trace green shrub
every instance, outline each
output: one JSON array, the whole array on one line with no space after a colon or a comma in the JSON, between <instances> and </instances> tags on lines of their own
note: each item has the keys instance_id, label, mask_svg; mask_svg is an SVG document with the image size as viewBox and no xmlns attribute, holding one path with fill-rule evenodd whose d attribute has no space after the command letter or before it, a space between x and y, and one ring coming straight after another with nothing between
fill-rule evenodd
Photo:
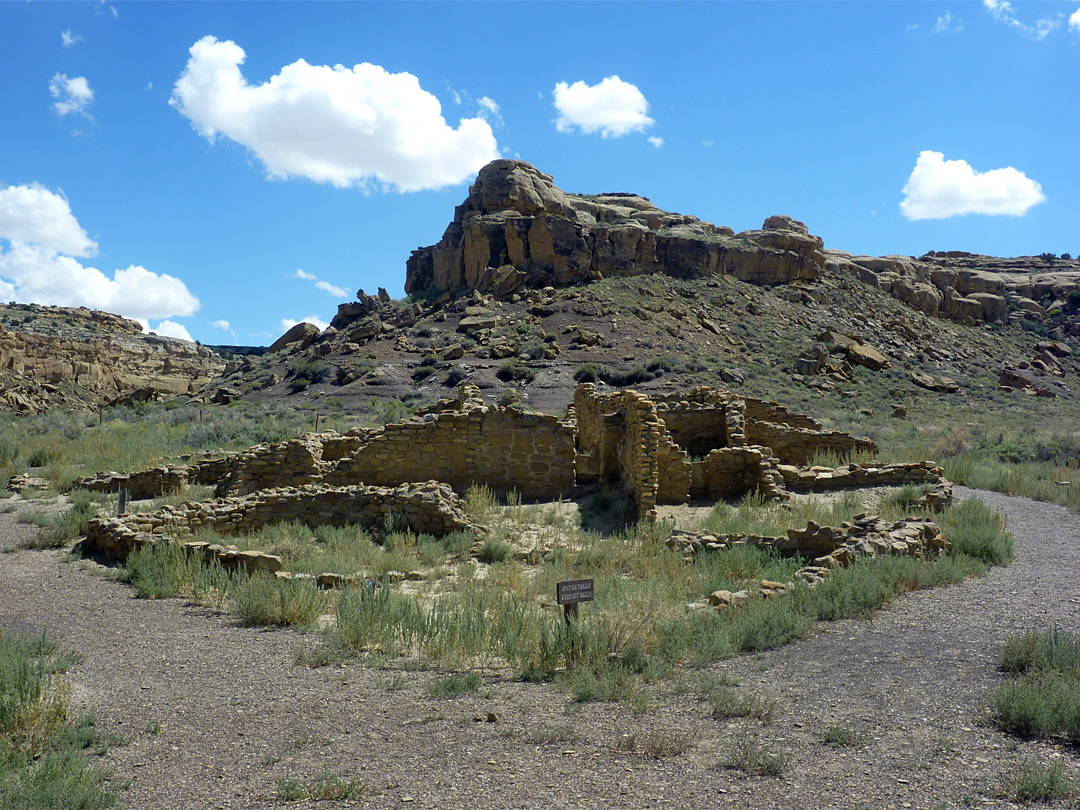
<instances>
[{"instance_id":1,"label":"green shrub","mask_svg":"<svg viewBox=\"0 0 1080 810\"><path fill-rule=\"evenodd\" d=\"M1080 787L1075 781L1065 776L1063 763L1057 761L1047 766L1030 758L1021 763L1011 782L1011 799L1026 804L1036 802L1051 802L1075 797L1080 791Z\"/></svg>"},{"instance_id":2,"label":"green shrub","mask_svg":"<svg viewBox=\"0 0 1080 810\"><path fill-rule=\"evenodd\" d=\"M994 716L999 725L1007 730L1027 736L1063 735L1075 741L1080 741L1080 639L1055 629L1042 632L1028 632L1018 637L1010 637L1003 647L999 665L1009 678L996 691L994 697Z\"/></svg>"},{"instance_id":3,"label":"green shrub","mask_svg":"<svg viewBox=\"0 0 1080 810\"><path fill-rule=\"evenodd\" d=\"M732 620L727 632L734 648L739 651L758 652L782 646L805 635L812 627L813 621L809 616L797 610L790 600L783 600L758 598L752 599L743 607L732 612Z\"/></svg>"},{"instance_id":4,"label":"green shrub","mask_svg":"<svg viewBox=\"0 0 1080 810\"><path fill-rule=\"evenodd\" d=\"M329 596L310 580L294 578L283 582L260 570L235 587L234 600L241 623L247 626L313 626L329 604Z\"/></svg>"},{"instance_id":5,"label":"green shrub","mask_svg":"<svg viewBox=\"0 0 1080 810\"><path fill-rule=\"evenodd\" d=\"M480 561L486 563L494 563L506 561L510 556L512 552L512 547L500 540L493 538L488 538L482 544L477 555Z\"/></svg>"},{"instance_id":6,"label":"green shrub","mask_svg":"<svg viewBox=\"0 0 1080 810\"><path fill-rule=\"evenodd\" d=\"M763 745L757 735L747 726L737 738L727 744L726 756L721 759L720 767L740 771L749 775L779 778L783 775L789 759L786 754L772 752Z\"/></svg>"},{"instance_id":7,"label":"green shrub","mask_svg":"<svg viewBox=\"0 0 1080 810\"><path fill-rule=\"evenodd\" d=\"M81 751L90 747L100 752L92 716L73 724L68 717L70 687L62 674L76 659L70 655L57 655L53 645L44 633L35 639L0 632L0 809L11 810L36 807L97 809L115 806L119 798L104 788L106 775L91 764Z\"/></svg>"},{"instance_id":8,"label":"green shrub","mask_svg":"<svg viewBox=\"0 0 1080 810\"><path fill-rule=\"evenodd\" d=\"M972 498L960 502L944 512L939 518L939 524L952 545L952 553L964 555L989 565L1003 565L1008 563L1014 555L1014 540L1005 530L1005 519L982 500Z\"/></svg>"},{"instance_id":9,"label":"green shrub","mask_svg":"<svg viewBox=\"0 0 1080 810\"><path fill-rule=\"evenodd\" d=\"M843 726L834 724L826 728L822 735L822 742L831 747L850 747L858 745L861 741L857 732L853 729Z\"/></svg>"},{"instance_id":10,"label":"green shrub","mask_svg":"<svg viewBox=\"0 0 1080 810\"><path fill-rule=\"evenodd\" d=\"M303 783L294 779L279 779L277 783L278 791L278 800L283 804L306 801L347 801L359 799L365 791L365 786L357 779L344 780L333 772L326 771L309 783Z\"/></svg>"},{"instance_id":11,"label":"green shrub","mask_svg":"<svg viewBox=\"0 0 1080 810\"><path fill-rule=\"evenodd\" d=\"M475 673L466 673L468 674L452 675L433 681L428 687L428 692L431 697L438 698L454 698L479 689L482 683L480 675Z\"/></svg>"}]
</instances>

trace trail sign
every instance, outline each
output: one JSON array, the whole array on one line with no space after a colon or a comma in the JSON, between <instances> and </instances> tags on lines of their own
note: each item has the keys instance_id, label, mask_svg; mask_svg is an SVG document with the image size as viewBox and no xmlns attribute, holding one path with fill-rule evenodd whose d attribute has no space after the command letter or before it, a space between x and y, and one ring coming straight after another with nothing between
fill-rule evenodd
<instances>
[{"instance_id":1,"label":"trail sign","mask_svg":"<svg viewBox=\"0 0 1080 810\"><path fill-rule=\"evenodd\" d=\"M594 601L593 579L583 579L581 580L570 580L557 582L557 604L565 606Z\"/></svg>"}]
</instances>

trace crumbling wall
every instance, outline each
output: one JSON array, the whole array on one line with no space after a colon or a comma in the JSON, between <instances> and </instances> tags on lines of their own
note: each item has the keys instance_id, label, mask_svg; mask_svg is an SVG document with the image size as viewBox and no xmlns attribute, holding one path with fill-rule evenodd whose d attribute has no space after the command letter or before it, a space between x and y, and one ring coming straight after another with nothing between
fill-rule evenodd
<instances>
[{"instance_id":1,"label":"crumbling wall","mask_svg":"<svg viewBox=\"0 0 1080 810\"><path fill-rule=\"evenodd\" d=\"M507 408L480 406L465 410L426 415L359 434L359 445L326 470L324 481L336 486L362 482L379 485L392 485L402 481L436 479L463 493L472 484L486 484L501 495L515 490L525 498L554 498L570 492L575 484L575 453L573 428L553 416Z\"/></svg>"},{"instance_id":2,"label":"crumbling wall","mask_svg":"<svg viewBox=\"0 0 1080 810\"><path fill-rule=\"evenodd\" d=\"M818 454L832 454L842 458L856 451L876 452L876 445L868 439L857 438L845 433L820 429L795 428L785 425L746 419L746 439L749 444L768 446L784 464L807 464Z\"/></svg>"},{"instance_id":3,"label":"crumbling wall","mask_svg":"<svg viewBox=\"0 0 1080 810\"><path fill-rule=\"evenodd\" d=\"M134 548L157 537L184 537L202 527L227 535L253 533L271 525L296 521L312 527L323 525L337 526L354 524L381 529L389 520L394 526L437 536L457 531L479 532L480 528L467 517L460 499L449 486L435 481L411 483L391 488L368 486L336 487L313 485L266 490L250 495L164 507L156 512L91 518L84 548L114 559L123 560Z\"/></svg>"}]
</instances>

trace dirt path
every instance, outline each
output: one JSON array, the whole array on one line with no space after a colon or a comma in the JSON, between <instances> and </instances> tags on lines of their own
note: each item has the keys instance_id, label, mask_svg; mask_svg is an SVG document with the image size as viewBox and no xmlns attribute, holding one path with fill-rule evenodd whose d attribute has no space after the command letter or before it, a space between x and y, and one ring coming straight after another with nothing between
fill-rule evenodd
<instances>
[{"instance_id":1,"label":"dirt path","mask_svg":"<svg viewBox=\"0 0 1080 810\"><path fill-rule=\"evenodd\" d=\"M976 493L1006 513L1019 550L1013 565L966 584L905 595L868 622L846 621L825 625L812 638L769 653L722 662L711 669L779 698L778 718L768 725L710 718L706 705L670 684L655 690L650 710L636 715L630 707L604 704L572 706L557 688L488 677L480 691L457 699L433 699L425 687L442 674L344 667L304 668L295 663L297 649L318 643L314 636L237 627L230 618L180 600L144 601L88 563L67 561L59 552L0 553L0 629L48 633L83 658L72 671L78 705L96 711L99 729L125 738L104 757L129 808L254 808L279 806L278 779L310 783L323 772L363 782L367 790L354 804L365 807L502 808L907 807L1012 806L994 795L996 786L1025 756L1062 757L1075 773L1077 752L1043 743L1015 742L986 723L986 701L998 678L993 666L999 645L1009 633L1052 625L1080 632L1080 517L1060 507L992 493ZM749 737L789 756L782 778L754 777L716 767L731 742ZM621 749L624 736L686 744L686 752L661 760ZM856 747L829 748L820 737L831 724L855 729L863 742ZM0 513L0 548L11 547L31 529ZM294 806L340 806L346 803L313 802ZM477 722L490 711L499 722Z\"/></svg>"}]
</instances>

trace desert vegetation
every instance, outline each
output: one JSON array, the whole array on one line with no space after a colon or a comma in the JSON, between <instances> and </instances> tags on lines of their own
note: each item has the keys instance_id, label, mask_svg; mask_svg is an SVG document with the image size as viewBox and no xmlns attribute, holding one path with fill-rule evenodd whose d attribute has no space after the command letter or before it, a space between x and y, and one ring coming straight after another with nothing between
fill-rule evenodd
<instances>
[{"instance_id":1,"label":"desert vegetation","mask_svg":"<svg viewBox=\"0 0 1080 810\"><path fill-rule=\"evenodd\" d=\"M900 592L960 581L1008 560L1013 552L1001 518L978 501L964 501L938 517L953 545L949 554L927 559L886 557L858 562L812 588L795 584L782 596L753 598L740 609L715 610L707 606L708 594L723 589L738 591L766 580L786 583L805 560L746 545L685 558L666 544L669 523L640 523L608 532L583 529L571 504L501 504L487 488L474 487L466 500L474 517L492 527L483 542L459 532L438 538L394 530L390 523L384 531L282 524L249 536L224 538L201 532L198 539L280 554L287 569L305 576L282 580L261 572L250 577L203 563L172 543L153 544L129 556L123 574L144 598L183 595L235 613L242 624L319 628L324 643L309 661L354 659L386 666L441 666L464 672L509 670L518 678L562 683L574 701L640 701L647 684L668 678L682 666L700 666L742 652L767 650L804 636L819 621L866 616ZM785 509L750 496L737 504L718 504L704 519L711 531L765 531L776 534L808 522L838 524L864 508L851 494L826 504L809 500ZM557 580L594 577L597 597L569 624L553 603ZM718 688L713 695L719 714L768 715L767 706L740 706L731 693ZM316 587L316 576L325 571L349 576L348 585L328 591ZM881 504L884 514L905 514L895 497ZM609 511L618 512L618 498L594 496Z\"/></svg>"},{"instance_id":2,"label":"desert vegetation","mask_svg":"<svg viewBox=\"0 0 1080 810\"><path fill-rule=\"evenodd\" d=\"M72 653L59 651L46 634L34 638L0 632L0 806L6 810L21 810L25 808L83 808L91 810L116 806L119 797L107 787L107 775L91 758L105 753L116 740L106 739L97 733L94 714L73 717L70 709L71 689L65 672L78 658Z\"/></svg>"}]
</instances>

